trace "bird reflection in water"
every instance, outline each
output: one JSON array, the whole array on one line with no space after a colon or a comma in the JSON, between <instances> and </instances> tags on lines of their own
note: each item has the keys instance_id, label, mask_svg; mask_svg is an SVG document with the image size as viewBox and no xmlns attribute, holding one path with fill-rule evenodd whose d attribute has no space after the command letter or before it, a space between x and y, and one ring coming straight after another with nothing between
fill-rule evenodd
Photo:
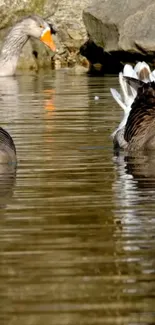
<instances>
[{"instance_id":1,"label":"bird reflection in water","mask_svg":"<svg viewBox=\"0 0 155 325\"><path fill-rule=\"evenodd\" d=\"M133 179L134 186L136 183L136 187L142 189L148 188L155 189L155 152L149 152L145 153L141 151L135 154L126 155L122 154L116 157L115 158L116 166L117 164L119 170L121 169L124 174L124 178L126 177L128 180L128 177Z\"/></svg>"}]
</instances>

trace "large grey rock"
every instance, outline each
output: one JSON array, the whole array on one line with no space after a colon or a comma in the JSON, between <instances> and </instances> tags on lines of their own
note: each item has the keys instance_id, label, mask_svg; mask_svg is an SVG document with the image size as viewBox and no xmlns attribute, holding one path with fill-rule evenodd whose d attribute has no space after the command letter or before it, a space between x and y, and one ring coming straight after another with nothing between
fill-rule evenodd
<instances>
[{"instance_id":1,"label":"large grey rock","mask_svg":"<svg viewBox=\"0 0 155 325\"><path fill-rule=\"evenodd\" d=\"M34 13L44 16L44 17L48 16L53 15L55 11L58 4L59 0L9 0L0 0L0 28L4 28L9 26L16 22L20 17Z\"/></svg>"},{"instance_id":2,"label":"large grey rock","mask_svg":"<svg viewBox=\"0 0 155 325\"><path fill-rule=\"evenodd\" d=\"M153 4L148 6L145 11L140 11L128 17L125 22L122 29L119 41L119 46L123 49L129 51L133 48L133 49L150 53L155 51L155 3Z\"/></svg>"},{"instance_id":3,"label":"large grey rock","mask_svg":"<svg viewBox=\"0 0 155 325\"><path fill-rule=\"evenodd\" d=\"M113 51L121 51L119 50L134 52L138 52L143 53L144 51L149 52L155 51L155 4L154 0L117 0L92 0L91 5L86 8L83 13L83 18L87 31L94 42L98 45L104 48L104 50L108 52Z\"/></svg>"}]
</instances>

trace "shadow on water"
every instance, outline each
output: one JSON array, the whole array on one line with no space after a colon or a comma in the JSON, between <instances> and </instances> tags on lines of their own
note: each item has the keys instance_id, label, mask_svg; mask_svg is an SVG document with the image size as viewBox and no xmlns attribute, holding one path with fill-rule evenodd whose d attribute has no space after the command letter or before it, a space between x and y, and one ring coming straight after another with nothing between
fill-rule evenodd
<instances>
[{"instance_id":1,"label":"shadow on water","mask_svg":"<svg viewBox=\"0 0 155 325\"><path fill-rule=\"evenodd\" d=\"M17 148L18 166L12 199L8 200L1 214L0 238L1 242L0 259L1 264L0 273L0 320L2 324L12 325L16 324L31 325L51 324L55 325L86 324L153 324L154 318L155 261L154 256L155 239L154 234L155 227L154 218L155 206L153 198L154 188L148 189L138 185L140 168L134 167L135 161L114 160L110 135L120 119L120 111L111 98L109 88L117 86L116 76L110 77L71 76L66 70L34 76L19 76L9 81L4 89L0 81L0 95L3 92L0 110L2 124L12 136Z\"/></svg>"}]
</instances>

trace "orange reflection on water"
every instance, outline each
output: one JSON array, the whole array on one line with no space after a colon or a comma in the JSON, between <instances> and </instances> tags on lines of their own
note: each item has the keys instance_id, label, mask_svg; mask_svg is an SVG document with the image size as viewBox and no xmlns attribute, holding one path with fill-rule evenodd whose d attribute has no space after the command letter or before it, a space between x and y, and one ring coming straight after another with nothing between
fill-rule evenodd
<instances>
[{"instance_id":1,"label":"orange reflection on water","mask_svg":"<svg viewBox=\"0 0 155 325\"><path fill-rule=\"evenodd\" d=\"M46 94L48 98L46 99L45 100L44 108L46 113L47 113L47 115L49 118L51 114L55 109L55 108L53 100L53 96L55 93L55 89L45 89L44 92L44 94Z\"/></svg>"},{"instance_id":2,"label":"orange reflection on water","mask_svg":"<svg viewBox=\"0 0 155 325\"><path fill-rule=\"evenodd\" d=\"M46 143L50 143L51 141L53 127L53 123L51 123L51 122L53 118L53 113L54 113L56 108L54 104L54 101L55 89L45 89L44 92L45 96L44 103L44 110L45 130L45 141ZM48 133L48 137L47 135Z\"/></svg>"}]
</instances>

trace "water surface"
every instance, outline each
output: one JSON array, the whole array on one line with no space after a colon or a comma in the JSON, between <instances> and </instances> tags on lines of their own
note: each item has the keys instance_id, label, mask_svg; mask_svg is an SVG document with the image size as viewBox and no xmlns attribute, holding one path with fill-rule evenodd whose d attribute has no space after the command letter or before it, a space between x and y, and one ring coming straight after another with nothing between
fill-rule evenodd
<instances>
[{"instance_id":1,"label":"water surface","mask_svg":"<svg viewBox=\"0 0 155 325\"><path fill-rule=\"evenodd\" d=\"M155 168L155 158L142 156L135 158L114 157L112 147L111 135L120 120L121 110L112 98L109 91L110 87L118 87L117 76L92 77L85 75L76 77L65 70L35 75L26 75L0 79L0 106L1 126L7 129L13 137L17 148L18 164L16 174L12 175L4 168L0 175L0 324L15 325L71 325L126 324L130 325L143 324L155 324Z\"/></svg>"}]
</instances>

